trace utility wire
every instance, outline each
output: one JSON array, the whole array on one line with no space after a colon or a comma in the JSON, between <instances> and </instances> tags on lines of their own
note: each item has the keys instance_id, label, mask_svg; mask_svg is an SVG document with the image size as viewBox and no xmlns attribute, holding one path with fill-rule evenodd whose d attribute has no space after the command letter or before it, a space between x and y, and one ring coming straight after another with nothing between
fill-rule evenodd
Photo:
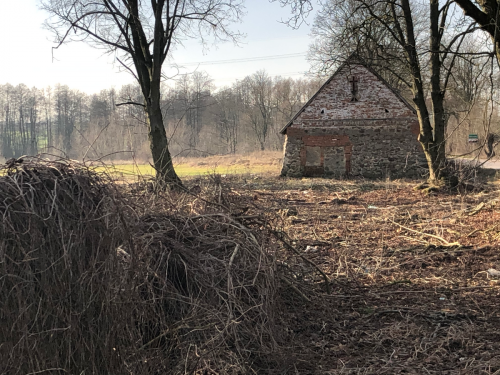
<instances>
[{"instance_id":1,"label":"utility wire","mask_svg":"<svg viewBox=\"0 0 500 375\"><path fill-rule=\"evenodd\" d=\"M276 74L268 75L268 77L272 78L279 77L288 78L286 77L300 76L304 76L306 72L302 71L300 72L291 72ZM231 77L224 77L216 80L219 82L229 82L237 80L241 80L242 76L235 76Z\"/></svg>"},{"instance_id":2,"label":"utility wire","mask_svg":"<svg viewBox=\"0 0 500 375\"><path fill-rule=\"evenodd\" d=\"M291 54L287 54L266 56L236 59L219 60L211 61L192 62L180 63L176 65L182 66L186 66L209 65L214 65L227 64L240 63L271 60L291 58L300 57L306 56L306 53L295 53Z\"/></svg>"}]
</instances>

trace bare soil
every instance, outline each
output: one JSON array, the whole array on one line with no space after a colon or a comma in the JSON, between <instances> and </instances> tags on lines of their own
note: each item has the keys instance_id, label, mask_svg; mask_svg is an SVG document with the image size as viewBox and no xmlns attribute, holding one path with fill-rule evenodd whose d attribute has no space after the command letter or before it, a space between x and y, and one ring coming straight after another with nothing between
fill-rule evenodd
<instances>
[{"instance_id":1,"label":"bare soil","mask_svg":"<svg viewBox=\"0 0 500 375\"><path fill-rule=\"evenodd\" d=\"M500 374L500 285L494 270L500 270L500 205L496 185L490 184L470 193L439 192L431 196L413 189L415 181L380 182L309 179L252 178L226 179L227 199L243 208L242 219L257 226L265 222L286 234L291 248L285 248L277 254L279 267L286 278L281 294L285 307L280 314L280 323L284 329L282 362L275 367L285 374Z\"/></svg>"},{"instance_id":2,"label":"bare soil","mask_svg":"<svg viewBox=\"0 0 500 375\"><path fill-rule=\"evenodd\" d=\"M167 190L151 181L115 185L111 176L65 161L32 160L10 162L0 180L4 225L0 226L0 250L5 249L1 262L0 295L0 338L0 374L20 374L53 372L106 374L110 373L161 374L500 374L500 253L500 201L498 184L469 181L456 192L441 190L427 194L415 188L419 181L382 181L306 179L284 179L273 176L214 174L185 181L187 189Z\"/></svg>"}]
</instances>

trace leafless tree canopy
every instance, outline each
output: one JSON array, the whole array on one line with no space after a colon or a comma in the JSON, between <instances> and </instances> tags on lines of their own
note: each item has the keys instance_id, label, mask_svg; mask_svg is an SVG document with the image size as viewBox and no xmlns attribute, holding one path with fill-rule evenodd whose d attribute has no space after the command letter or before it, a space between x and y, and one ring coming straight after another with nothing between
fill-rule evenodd
<instances>
[{"instance_id":1,"label":"leafless tree canopy","mask_svg":"<svg viewBox=\"0 0 500 375\"><path fill-rule=\"evenodd\" d=\"M144 108L147 114L147 120L149 127L149 139L155 168L159 177L168 182L176 183L180 182L173 168L160 106L160 89L162 77L162 67L173 48L187 38L197 38L206 43L208 38L215 40L237 40L240 35L229 30L230 23L240 18L242 10L242 0L154 0L150 2L138 0L104 0L100 1L82 0L41 0L42 8L52 16L46 22L47 27L53 31L56 37L57 46L70 41L83 41L109 52L115 52L118 60L124 68L134 75L140 85L144 100Z\"/></svg>"},{"instance_id":2,"label":"leafless tree canopy","mask_svg":"<svg viewBox=\"0 0 500 375\"><path fill-rule=\"evenodd\" d=\"M461 7L465 15L469 17L477 23L491 38L493 44L493 48L498 60L500 60L499 17L499 9L498 2L494 0L481 0L477 1L467 0L455 0L455 3Z\"/></svg>"},{"instance_id":3,"label":"leafless tree canopy","mask_svg":"<svg viewBox=\"0 0 500 375\"><path fill-rule=\"evenodd\" d=\"M84 0L73 1L41 0L42 8L50 13L51 17L46 22L46 26L56 34L56 42L60 44L71 41L84 41L94 46L108 50L123 52L129 57L139 55L152 65L152 56L157 54L162 62L166 59L172 46L188 38L201 37L204 43L209 35L221 40L237 40L240 35L228 29L230 23L238 19L242 11L242 0L163 0L155 1L127 0L123 1L109 0L96 1Z\"/></svg>"},{"instance_id":4,"label":"leafless tree canopy","mask_svg":"<svg viewBox=\"0 0 500 375\"><path fill-rule=\"evenodd\" d=\"M144 103L139 84L132 84L106 90L90 95L64 85L42 88L6 84L0 86L0 160L42 153L65 156L72 159L118 161L133 160L147 164L151 157L149 146L146 114L142 105L120 105L124 103ZM170 150L174 158L188 156L192 157L219 154L243 154L262 149L275 151L282 149L283 139L279 131L318 89L322 80L314 79L272 77L263 70L229 86L218 89L214 88L210 76L204 71L176 78L173 85L162 85L160 104ZM257 89L257 77L261 77L264 90Z\"/></svg>"}]
</instances>

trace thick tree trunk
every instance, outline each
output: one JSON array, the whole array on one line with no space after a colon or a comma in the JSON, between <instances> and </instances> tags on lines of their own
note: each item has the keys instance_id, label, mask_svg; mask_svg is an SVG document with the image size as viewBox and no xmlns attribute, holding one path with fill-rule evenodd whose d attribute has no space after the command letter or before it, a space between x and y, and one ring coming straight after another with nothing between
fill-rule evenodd
<instances>
[{"instance_id":1,"label":"thick tree trunk","mask_svg":"<svg viewBox=\"0 0 500 375\"><path fill-rule=\"evenodd\" d=\"M431 88L432 112L434 119L434 127L431 121L425 98L422 76L416 48L416 40L414 32L412 15L409 0L402 0L402 6L405 22L407 39L405 45L408 61L411 68L413 81L412 89L413 93L413 99L416 108L420 126L420 133L418 139L422 146L427 161L429 173L429 182L435 185L443 175L445 163L445 127L444 108L443 104L444 94L441 89L441 64L439 52L440 35L438 26L439 16L439 0L430 0L430 31L431 67ZM404 35L401 30L400 35Z\"/></svg>"},{"instance_id":2,"label":"thick tree trunk","mask_svg":"<svg viewBox=\"0 0 500 375\"><path fill-rule=\"evenodd\" d=\"M497 0L483 0L479 1L467 0L454 0L463 10L465 15L470 17L481 26L481 28L489 34L494 45L496 58L500 63L500 30L499 17L500 13L498 9L498 4Z\"/></svg>"},{"instance_id":3,"label":"thick tree trunk","mask_svg":"<svg viewBox=\"0 0 500 375\"><path fill-rule=\"evenodd\" d=\"M446 177L444 145L442 144L431 142L424 142L420 141L425 154L428 166L429 172L429 183L433 184L437 184L439 179Z\"/></svg>"},{"instance_id":4,"label":"thick tree trunk","mask_svg":"<svg viewBox=\"0 0 500 375\"><path fill-rule=\"evenodd\" d=\"M429 174L429 183L435 184L440 177L440 171L444 161L444 155L441 156L438 151L445 148L437 146L434 140L431 122L430 121L429 114L426 107L423 108L417 103L420 102L417 97L413 99L416 104L420 127L420 133L418 139L424 152L427 162Z\"/></svg>"},{"instance_id":5,"label":"thick tree trunk","mask_svg":"<svg viewBox=\"0 0 500 375\"><path fill-rule=\"evenodd\" d=\"M165 40L162 19L162 10L165 4L164 0L156 1L155 12L155 24L153 49L152 53L141 23L139 13L139 4L138 0L129 0L129 5L132 36L134 51L132 55L135 67L137 72L137 76L144 98L144 105L147 117L148 131L148 135L157 181L179 187L183 184L174 170L163 120L160 103L161 71L163 60L167 53L163 51Z\"/></svg>"},{"instance_id":6,"label":"thick tree trunk","mask_svg":"<svg viewBox=\"0 0 500 375\"><path fill-rule=\"evenodd\" d=\"M168 184L181 186L182 184L174 169L170 152L168 148L168 142L162 116L161 109L159 103L149 103L146 107L147 119L149 134L148 132L150 146L155 170L157 175L157 179Z\"/></svg>"},{"instance_id":7,"label":"thick tree trunk","mask_svg":"<svg viewBox=\"0 0 500 375\"><path fill-rule=\"evenodd\" d=\"M442 65L440 52L441 42L441 37L439 23L440 12L439 7L439 0L430 0L430 36L431 66L431 94L432 110L434 121L434 142L430 149L433 162L434 178L430 178L431 182L437 182L438 179L447 177L445 163L446 159L445 150L445 144L446 122L444 106L444 100L445 92L441 86L441 71Z\"/></svg>"},{"instance_id":8,"label":"thick tree trunk","mask_svg":"<svg viewBox=\"0 0 500 375\"><path fill-rule=\"evenodd\" d=\"M433 108L434 122L434 143L429 144L428 151L431 157L433 174L432 172L429 179L431 183L436 183L439 179L447 177L446 166L445 142L446 122L443 103L444 101L444 94L432 92L431 96Z\"/></svg>"}]
</instances>

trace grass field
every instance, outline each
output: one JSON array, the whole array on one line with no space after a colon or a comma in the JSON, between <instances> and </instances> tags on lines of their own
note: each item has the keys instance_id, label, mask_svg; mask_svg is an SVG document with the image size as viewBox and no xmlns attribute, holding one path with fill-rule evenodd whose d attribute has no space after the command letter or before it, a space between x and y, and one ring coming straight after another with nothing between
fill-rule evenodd
<instances>
[{"instance_id":1,"label":"grass field","mask_svg":"<svg viewBox=\"0 0 500 375\"><path fill-rule=\"evenodd\" d=\"M202 158L178 158L174 160L174 167L180 178L202 176L212 174L230 175L247 174L280 174L282 152L261 152L247 155L233 155L213 156ZM154 176L154 169L151 164L136 164L126 161L97 167L100 172L105 170L119 178L123 178L129 180L141 176Z\"/></svg>"}]
</instances>

